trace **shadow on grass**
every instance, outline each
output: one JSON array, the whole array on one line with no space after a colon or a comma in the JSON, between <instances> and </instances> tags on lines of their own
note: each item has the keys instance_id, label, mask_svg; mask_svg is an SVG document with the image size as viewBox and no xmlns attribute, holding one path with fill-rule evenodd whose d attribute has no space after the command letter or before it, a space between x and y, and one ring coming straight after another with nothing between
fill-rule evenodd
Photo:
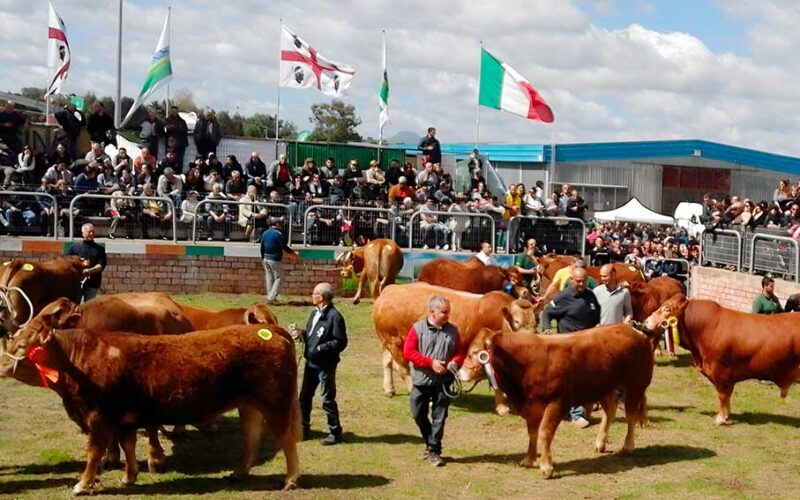
<instances>
[{"instance_id":1,"label":"shadow on grass","mask_svg":"<svg viewBox=\"0 0 800 500\"><path fill-rule=\"evenodd\" d=\"M494 413L494 395L482 394L465 394L460 397L455 399L451 402L451 406L461 408L473 412Z\"/></svg>"},{"instance_id":2,"label":"shadow on grass","mask_svg":"<svg viewBox=\"0 0 800 500\"><path fill-rule=\"evenodd\" d=\"M344 432L343 437L345 443L375 443L394 444L419 443L421 438L418 436L406 434L390 434L367 436L356 435L349 432Z\"/></svg>"},{"instance_id":3,"label":"shadow on grass","mask_svg":"<svg viewBox=\"0 0 800 500\"><path fill-rule=\"evenodd\" d=\"M674 357L668 357L664 356L656 358L656 365L666 367L690 367L694 366L693 357L690 353L684 353L678 355Z\"/></svg>"},{"instance_id":4,"label":"shadow on grass","mask_svg":"<svg viewBox=\"0 0 800 500\"><path fill-rule=\"evenodd\" d=\"M77 482L77 475L78 469L74 469L76 476L75 478L64 478L30 479L6 481L0 483L0 495L11 495L31 491L64 487L71 487Z\"/></svg>"},{"instance_id":5,"label":"shadow on grass","mask_svg":"<svg viewBox=\"0 0 800 500\"><path fill-rule=\"evenodd\" d=\"M13 474L26 475L54 474L69 473L73 473L77 476L78 473L82 472L86 465L86 461L70 460L51 464L28 464L10 467L9 470L13 470Z\"/></svg>"},{"instance_id":6,"label":"shadow on grass","mask_svg":"<svg viewBox=\"0 0 800 500\"><path fill-rule=\"evenodd\" d=\"M612 474L637 468L704 459L716 456L715 451L705 448L675 445L657 445L637 449L632 452L624 454L616 453L596 454L591 458L578 459L566 462L555 461L556 477L593 474ZM449 460L454 463L464 464L497 462L518 464L525 456L521 453L509 455L493 454L481 455ZM553 447L557 450L557 441Z\"/></svg>"},{"instance_id":7,"label":"shadow on grass","mask_svg":"<svg viewBox=\"0 0 800 500\"><path fill-rule=\"evenodd\" d=\"M800 427L800 417L796 417L777 414L771 414L759 412L747 412L743 413L732 413L728 422L734 425L739 423L753 425L765 425L774 424L792 427ZM715 417L718 412L706 411L701 411L700 414L710 417Z\"/></svg>"},{"instance_id":8,"label":"shadow on grass","mask_svg":"<svg viewBox=\"0 0 800 500\"><path fill-rule=\"evenodd\" d=\"M650 412L655 411L673 411L681 413L694 408L694 406L690 405L653 405L647 404L648 418L650 418Z\"/></svg>"}]
</instances>

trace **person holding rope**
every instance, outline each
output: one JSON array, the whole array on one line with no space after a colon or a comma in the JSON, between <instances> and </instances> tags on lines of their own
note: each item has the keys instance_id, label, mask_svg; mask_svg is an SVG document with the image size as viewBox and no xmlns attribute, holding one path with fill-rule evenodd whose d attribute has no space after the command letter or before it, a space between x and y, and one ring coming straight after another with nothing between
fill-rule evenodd
<instances>
[{"instance_id":1,"label":"person holding rope","mask_svg":"<svg viewBox=\"0 0 800 500\"><path fill-rule=\"evenodd\" d=\"M95 242L95 226L91 223L86 223L81 228L83 240L82 242L74 244L67 250L66 255L74 255L89 261L89 267L83 270L84 281L82 283L81 294L84 302L94 299L97 295L102 283L102 273L107 264L106 253L105 248Z\"/></svg>"},{"instance_id":2,"label":"person holding rope","mask_svg":"<svg viewBox=\"0 0 800 500\"><path fill-rule=\"evenodd\" d=\"M432 296L428 302L429 313L427 317L413 324L408 331L403 350L404 356L411 364L411 376L413 386L410 393L410 406L412 415L420 431L426 447L422 457L438 468L446 464L441 456L445 423L451 398L448 394L447 388L464 359L466 346L460 346L458 328L449 321L451 306L446 298L439 296ZM427 416L430 406L432 419Z\"/></svg>"},{"instance_id":3,"label":"person holding rope","mask_svg":"<svg viewBox=\"0 0 800 500\"><path fill-rule=\"evenodd\" d=\"M310 438L310 416L313 397L317 387L321 385L322 408L327 416L329 435L321 441L322 445L334 445L342 442L342 429L336 397L336 371L340 358L340 353L346 349L348 343L345 320L333 304L334 288L330 283L323 282L316 285L312 294L312 302L315 307L308 320L305 330L298 329L294 324L290 325L289 332L294 339L301 338L305 345L304 354L306 362L299 399L302 418L303 441Z\"/></svg>"}]
</instances>

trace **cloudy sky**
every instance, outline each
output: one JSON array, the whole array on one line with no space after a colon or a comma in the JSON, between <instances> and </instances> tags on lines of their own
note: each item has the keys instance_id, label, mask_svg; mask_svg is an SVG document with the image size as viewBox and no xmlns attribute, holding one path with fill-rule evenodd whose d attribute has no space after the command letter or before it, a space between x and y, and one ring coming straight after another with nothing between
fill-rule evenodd
<instances>
[{"instance_id":1,"label":"cloudy sky","mask_svg":"<svg viewBox=\"0 0 800 500\"><path fill-rule=\"evenodd\" d=\"M443 142L474 141L480 40L496 56L528 78L553 108L557 121L549 126L487 108L481 110L481 142L558 143L698 138L800 157L800 3L795 0L341 0L334 1L238 0L125 0L123 67L123 93L132 96L137 94L169 5L173 6L172 57L175 74L171 89L191 89L198 104L247 113L275 111L280 18L323 55L356 68L349 99L363 120L360 133L377 137L377 97L381 76L380 29L388 30L391 120L386 138L404 130L422 133L429 124L437 127ZM75 62L65 89L67 93L112 95L115 86L116 0L53 0L66 24ZM0 89L14 91L25 86L45 86L47 0L0 0L0 63L4 69ZM281 117L294 121L300 129L309 128L309 105L330 99L312 90L281 90Z\"/></svg>"}]
</instances>

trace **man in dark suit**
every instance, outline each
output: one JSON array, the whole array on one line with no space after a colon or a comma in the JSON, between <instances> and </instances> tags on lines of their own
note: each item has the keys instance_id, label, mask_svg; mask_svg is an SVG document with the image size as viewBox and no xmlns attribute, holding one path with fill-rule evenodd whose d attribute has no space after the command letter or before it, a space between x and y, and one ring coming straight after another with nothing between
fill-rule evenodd
<instances>
[{"instance_id":1,"label":"man in dark suit","mask_svg":"<svg viewBox=\"0 0 800 500\"><path fill-rule=\"evenodd\" d=\"M312 300L315 307L309 318L305 330L300 330L294 325L290 325L289 332L293 338L301 337L305 344L304 356L306 361L302 386L299 397L302 419L304 441L310 437L310 418L312 401L318 385L321 385L322 408L327 415L329 434L320 444L325 445L333 445L342 442L342 431L336 399L336 369L340 359L340 354L347 346L346 324L343 317L333 305L334 289L330 283L320 283L313 289Z\"/></svg>"}]
</instances>

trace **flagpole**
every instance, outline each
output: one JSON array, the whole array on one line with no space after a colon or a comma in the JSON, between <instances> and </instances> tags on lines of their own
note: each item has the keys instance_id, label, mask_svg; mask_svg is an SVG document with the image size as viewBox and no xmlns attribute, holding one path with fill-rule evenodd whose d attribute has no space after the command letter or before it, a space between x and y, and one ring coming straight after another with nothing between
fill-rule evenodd
<instances>
[{"instance_id":1,"label":"flagpole","mask_svg":"<svg viewBox=\"0 0 800 500\"><path fill-rule=\"evenodd\" d=\"M480 137L480 92L481 70L481 65L479 60L478 71L478 77L476 107L476 131L475 148L477 149L479 145ZM482 55L483 45L482 40L478 43L480 43L481 51Z\"/></svg>"},{"instance_id":2,"label":"flagpole","mask_svg":"<svg viewBox=\"0 0 800 500\"><path fill-rule=\"evenodd\" d=\"M166 88L166 101L164 113L166 118L169 113L170 101L170 85L171 84L167 83ZM168 18L170 21L168 28L170 44L170 52L171 50L171 6L168 9Z\"/></svg>"},{"instance_id":3,"label":"flagpole","mask_svg":"<svg viewBox=\"0 0 800 500\"><path fill-rule=\"evenodd\" d=\"M277 96L275 120L275 159L277 160L279 156L278 140L279 138L279 126L280 104L280 91L281 71L280 67L281 63L281 50L283 31L283 21L280 17L279 44L279 58L277 68Z\"/></svg>"},{"instance_id":4,"label":"flagpole","mask_svg":"<svg viewBox=\"0 0 800 500\"><path fill-rule=\"evenodd\" d=\"M385 29L380 30L382 34L383 64L381 79L381 88L383 85L383 72L387 71L387 52L385 34ZM383 136L383 125L380 115L379 118L379 134L378 149L377 160L380 166L381 155ZM387 104L388 107L388 101Z\"/></svg>"},{"instance_id":5,"label":"flagpole","mask_svg":"<svg viewBox=\"0 0 800 500\"><path fill-rule=\"evenodd\" d=\"M122 59L122 37L123 15L123 0L119 0L118 15L118 29L117 52L117 69L116 92L116 96L114 116L114 122L116 128L120 126L122 109L121 96Z\"/></svg>"}]
</instances>

